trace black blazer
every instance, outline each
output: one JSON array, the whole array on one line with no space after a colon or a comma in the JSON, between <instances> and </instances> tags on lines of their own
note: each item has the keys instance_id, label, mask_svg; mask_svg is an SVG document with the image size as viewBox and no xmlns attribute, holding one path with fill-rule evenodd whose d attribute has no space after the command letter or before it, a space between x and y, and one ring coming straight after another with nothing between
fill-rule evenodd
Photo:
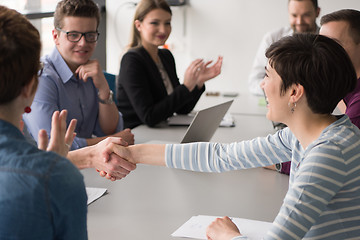
<instances>
[{"instance_id":1,"label":"black blazer","mask_svg":"<svg viewBox=\"0 0 360 240\"><path fill-rule=\"evenodd\" d=\"M147 124L148 126L152 127L176 113L183 114L187 114L193 109L201 95L205 91L205 87L199 90L196 86L191 93L185 86L180 84L176 72L175 62L173 56L169 50L165 49L159 49L159 56L168 74L174 89L173 93L168 95L159 71L155 63L147 51L142 47L129 50L123 57L121 62L118 85L117 86L117 99L119 111L123 114L124 124L125 128L133 128L143 123Z\"/></svg>"}]
</instances>

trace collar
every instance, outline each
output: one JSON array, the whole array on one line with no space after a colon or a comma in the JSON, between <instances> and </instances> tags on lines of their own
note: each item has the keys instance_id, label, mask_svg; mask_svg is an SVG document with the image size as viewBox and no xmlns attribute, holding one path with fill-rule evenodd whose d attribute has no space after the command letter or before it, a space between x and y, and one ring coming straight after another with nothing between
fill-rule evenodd
<instances>
[{"instance_id":1,"label":"collar","mask_svg":"<svg viewBox=\"0 0 360 240\"><path fill-rule=\"evenodd\" d=\"M4 120L0 119L0 132L1 132L0 136L11 136L13 138L21 140L25 139L24 135L21 133L19 129L12 124ZM1 137L0 138L1 140Z\"/></svg>"},{"instance_id":2,"label":"collar","mask_svg":"<svg viewBox=\"0 0 360 240\"><path fill-rule=\"evenodd\" d=\"M73 78L75 79L74 75L70 68L68 66L65 61L56 47L55 46L49 57L56 71L59 75L61 79L64 84Z\"/></svg>"}]
</instances>

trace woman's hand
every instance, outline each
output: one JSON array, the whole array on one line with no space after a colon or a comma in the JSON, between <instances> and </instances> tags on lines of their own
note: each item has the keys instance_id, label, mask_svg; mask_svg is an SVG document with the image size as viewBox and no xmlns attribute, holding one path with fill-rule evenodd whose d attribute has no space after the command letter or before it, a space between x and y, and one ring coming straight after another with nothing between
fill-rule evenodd
<instances>
[{"instance_id":1,"label":"woman's hand","mask_svg":"<svg viewBox=\"0 0 360 240\"><path fill-rule=\"evenodd\" d=\"M206 233L208 240L230 240L234 237L239 236L241 235L239 230L229 217L225 216L227 217L219 218L218 218L211 223L207 228Z\"/></svg>"},{"instance_id":2,"label":"woman's hand","mask_svg":"<svg viewBox=\"0 0 360 240\"><path fill-rule=\"evenodd\" d=\"M212 62L213 61L209 61L202 66L200 67L197 83L197 85L200 89L204 84L205 82L217 76L221 73L221 70L223 58L222 56L219 56L217 61L213 66L209 67L208 67Z\"/></svg>"},{"instance_id":3,"label":"woman's hand","mask_svg":"<svg viewBox=\"0 0 360 240\"><path fill-rule=\"evenodd\" d=\"M186 70L184 77L184 85L189 89L187 90L192 91L196 86L198 84L198 80L201 69L204 67L204 63L202 59L197 59L193 61Z\"/></svg>"},{"instance_id":4,"label":"woman's hand","mask_svg":"<svg viewBox=\"0 0 360 240\"><path fill-rule=\"evenodd\" d=\"M64 157L66 157L74 139L77 133L74 133L77 121L78 120L72 119L67 129L66 126L67 110L62 110L60 114L59 111L55 111L52 116L51 133L51 137L49 142L47 134L45 130L40 130L38 134L38 148L45 151L51 151L55 152Z\"/></svg>"}]
</instances>

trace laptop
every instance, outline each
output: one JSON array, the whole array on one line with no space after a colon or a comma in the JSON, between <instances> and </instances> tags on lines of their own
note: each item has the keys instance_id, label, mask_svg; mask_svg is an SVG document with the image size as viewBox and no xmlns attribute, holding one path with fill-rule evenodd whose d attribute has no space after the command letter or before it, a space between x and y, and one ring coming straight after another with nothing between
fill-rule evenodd
<instances>
[{"instance_id":1,"label":"laptop","mask_svg":"<svg viewBox=\"0 0 360 240\"><path fill-rule=\"evenodd\" d=\"M233 102L232 100L226 102L204 109L197 112L194 117L189 118L185 116L180 115L181 121L176 121L180 124L185 125L186 121L190 123L188 128L183 138L182 139L181 143L200 142L206 142L210 141L216 130L219 126L225 115ZM169 125L171 125L171 120L169 120Z\"/></svg>"}]
</instances>

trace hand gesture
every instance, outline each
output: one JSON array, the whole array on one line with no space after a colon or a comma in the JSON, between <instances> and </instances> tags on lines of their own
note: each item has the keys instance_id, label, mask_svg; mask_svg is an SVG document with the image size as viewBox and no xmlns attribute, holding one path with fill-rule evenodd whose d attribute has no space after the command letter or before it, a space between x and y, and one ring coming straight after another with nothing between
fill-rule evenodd
<instances>
[{"instance_id":1,"label":"hand gesture","mask_svg":"<svg viewBox=\"0 0 360 240\"><path fill-rule=\"evenodd\" d=\"M66 157L72 143L76 135L74 132L77 122L74 118L73 121L72 119L67 129L66 124L67 110L62 110L60 114L59 111L55 111L52 116L51 133L51 137L49 142L48 137L45 130L40 130L38 134L38 148L42 150L51 151L55 152L64 157Z\"/></svg>"},{"instance_id":2,"label":"hand gesture","mask_svg":"<svg viewBox=\"0 0 360 240\"><path fill-rule=\"evenodd\" d=\"M96 60L89 60L86 64L82 65L81 65L76 69L75 73L78 77L80 79L84 81L85 82L91 77L95 86L99 91L99 96L103 98L100 99L107 99L109 94L109 87L106 79L103 73L100 65L98 61Z\"/></svg>"},{"instance_id":3,"label":"hand gesture","mask_svg":"<svg viewBox=\"0 0 360 240\"><path fill-rule=\"evenodd\" d=\"M95 145L90 147L94 150L94 156L98 156L94 160L92 164L97 170L99 172L100 176L105 177L113 181L121 179L125 177L132 171L136 169L136 165L127 161L123 156L119 156L114 153L114 148L126 148L124 146L128 146L127 142L120 138L114 137L109 137Z\"/></svg>"},{"instance_id":4,"label":"hand gesture","mask_svg":"<svg viewBox=\"0 0 360 240\"><path fill-rule=\"evenodd\" d=\"M209 61L200 67L199 72L197 84L198 87L201 88L205 82L217 76L221 73L221 70L223 58L222 56L219 56L217 61L213 66L209 67L208 67L212 62L213 61Z\"/></svg>"},{"instance_id":5,"label":"hand gesture","mask_svg":"<svg viewBox=\"0 0 360 240\"><path fill-rule=\"evenodd\" d=\"M206 231L207 239L210 240L229 240L233 238L234 237L239 236L241 235L239 230L229 217L225 217L221 218L218 218L214 221L208 226Z\"/></svg>"},{"instance_id":6,"label":"hand gesture","mask_svg":"<svg viewBox=\"0 0 360 240\"><path fill-rule=\"evenodd\" d=\"M187 90L192 91L196 86L198 82L198 78L200 73L200 71L204 66L204 64L202 59L196 59L189 65L185 72L184 79L184 85L189 89Z\"/></svg>"}]
</instances>

